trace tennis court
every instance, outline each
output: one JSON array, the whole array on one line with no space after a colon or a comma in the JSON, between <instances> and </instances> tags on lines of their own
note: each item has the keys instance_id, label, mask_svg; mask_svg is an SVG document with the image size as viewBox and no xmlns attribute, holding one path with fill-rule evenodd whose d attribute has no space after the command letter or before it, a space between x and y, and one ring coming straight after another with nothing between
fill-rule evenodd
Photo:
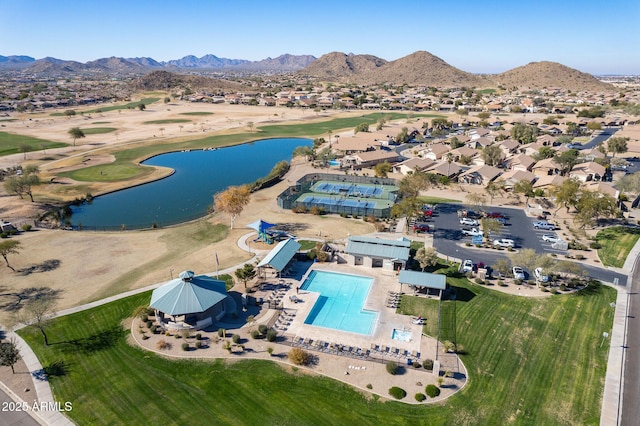
<instances>
[{"instance_id":1,"label":"tennis court","mask_svg":"<svg viewBox=\"0 0 640 426\"><path fill-rule=\"evenodd\" d=\"M312 192L321 193L338 194L351 196L368 197L372 197L377 198L381 196L383 192L383 186L377 186L361 184L343 183L330 182L322 181L312 186Z\"/></svg>"},{"instance_id":2,"label":"tennis court","mask_svg":"<svg viewBox=\"0 0 640 426\"><path fill-rule=\"evenodd\" d=\"M342 206L355 208L368 209L372 209L376 208L377 204L375 201L362 201L354 199L340 198L321 197L312 195L307 195L303 198L302 196L300 201L311 204L317 204L331 206Z\"/></svg>"}]
</instances>

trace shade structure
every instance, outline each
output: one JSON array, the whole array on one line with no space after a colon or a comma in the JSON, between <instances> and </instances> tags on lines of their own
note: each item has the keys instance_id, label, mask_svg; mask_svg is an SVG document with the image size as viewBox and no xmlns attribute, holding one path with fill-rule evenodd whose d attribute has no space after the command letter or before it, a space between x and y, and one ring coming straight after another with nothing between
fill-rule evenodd
<instances>
[{"instance_id":1,"label":"shade structure","mask_svg":"<svg viewBox=\"0 0 640 426\"><path fill-rule=\"evenodd\" d=\"M196 276L192 271L185 271L180 274L179 278L173 280L153 291L150 306L155 309L169 315L182 315L203 312L227 298L225 282L203 275Z\"/></svg>"},{"instance_id":2,"label":"shade structure","mask_svg":"<svg viewBox=\"0 0 640 426\"><path fill-rule=\"evenodd\" d=\"M277 244L257 266L259 267L270 266L279 272L282 271L295 255L302 245L293 239L287 239Z\"/></svg>"},{"instance_id":3,"label":"shade structure","mask_svg":"<svg viewBox=\"0 0 640 426\"><path fill-rule=\"evenodd\" d=\"M277 225L266 222L261 219L259 220L254 222L247 225L247 227L248 227L255 230L260 233L264 232L268 229Z\"/></svg>"}]
</instances>

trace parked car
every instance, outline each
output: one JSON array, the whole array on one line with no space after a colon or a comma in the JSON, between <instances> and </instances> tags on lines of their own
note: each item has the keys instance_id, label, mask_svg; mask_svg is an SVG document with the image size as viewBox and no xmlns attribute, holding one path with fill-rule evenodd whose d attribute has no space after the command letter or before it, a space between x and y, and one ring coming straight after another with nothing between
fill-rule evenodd
<instances>
[{"instance_id":1,"label":"parked car","mask_svg":"<svg viewBox=\"0 0 640 426\"><path fill-rule=\"evenodd\" d=\"M549 281L549 276L544 274L542 268L539 267L534 269L534 275L537 281L542 282L544 283Z\"/></svg>"},{"instance_id":2,"label":"parked car","mask_svg":"<svg viewBox=\"0 0 640 426\"><path fill-rule=\"evenodd\" d=\"M515 267L512 268L514 279L519 280L524 280L525 278L524 270L520 267L515 266Z\"/></svg>"},{"instance_id":3,"label":"parked car","mask_svg":"<svg viewBox=\"0 0 640 426\"><path fill-rule=\"evenodd\" d=\"M533 223L533 227L536 229L549 230L555 230L556 226L553 224L546 221L537 221Z\"/></svg>"},{"instance_id":4,"label":"parked car","mask_svg":"<svg viewBox=\"0 0 640 426\"><path fill-rule=\"evenodd\" d=\"M413 226L413 230L418 233L425 232L429 232L430 228L428 224L421 222L416 222Z\"/></svg>"},{"instance_id":5,"label":"parked car","mask_svg":"<svg viewBox=\"0 0 640 426\"><path fill-rule=\"evenodd\" d=\"M459 221L461 225L470 226L478 226L479 224L477 220L476 219L472 219L467 217L464 217L459 220Z\"/></svg>"},{"instance_id":6,"label":"parked car","mask_svg":"<svg viewBox=\"0 0 640 426\"><path fill-rule=\"evenodd\" d=\"M463 235L470 236L483 236L483 232L477 229L478 228L473 228L471 229L464 229L461 231Z\"/></svg>"},{"instance_id":7,"label":"parked car","mask_svg":"<svg viewBox=\"0 0 640 426\"><path fill-rule=\"evenodd\" d=\"M487 218L497 219L498 218L506 219L508 217L504 214L499 212L488 212L486 215Z\"/></svg>"},{"instance_id":8,"label":"parked car","mask_svg":"<svg viewBox=\"0 0 640 426\"><path fill-rule=\"evenodd\" d=\"M508 248L509 247L514 248L515 244L514 240L510 239L503 238L501 239L497 239L493 241L493 245L496 246L504 248Z\"/></svg>"},{"instance_id":9,"label":"parked car","mask_svg":"<svg viewBox=\"0 0 640 426\"><path fill-rule=\"evenodd\" d=\"M555 243L562 241L562 239L556 235L550 234L545 234L542 236L542 240L546 242Z\"/></svg>"},{"instance_id":10,"label":"parked car","mask_svg":"<svg viewBox=\"0 0 640 426\"><path fill-rule=\"evenodd\" d=\"M507 221L505 218L501 217L498 217L494 218L488 218L489 220L493 220L498 222L503 225L506 225Z\"/></svg>"},{"instance_id":11,"label":"parked car","mask_svg":"<svg viewBox=\"0 0 640 426\"><path fill-rule=\"evenodd\" d=\"M429 217L429 218L433 216L433 210L429 209L425 210L424 209L423 213L425 217Z\"/></svg>"},{"instance_id":12,"label":"parked car","mask_svg":"<svg viewBox=\"0 0 640 426\"><path fill-rule=\"evenodd\" d=\"M464 273L473 271L474 267L473 261L469 259L468 259L464 261L461 267L461 272L463 272Z\"/></svg>"}]
</instances>

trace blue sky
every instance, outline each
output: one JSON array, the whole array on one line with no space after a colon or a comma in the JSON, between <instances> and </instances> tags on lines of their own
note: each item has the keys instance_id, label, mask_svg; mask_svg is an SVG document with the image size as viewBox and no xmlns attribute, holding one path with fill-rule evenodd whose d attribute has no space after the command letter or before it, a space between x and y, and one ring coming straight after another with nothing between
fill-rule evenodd
<instances>
[{"instance_id":1,"label":"blue sky","mask_svg":"<svg viewBox=\"0 0 640 426\"><path fill-rule=\"evenodd\" d=\"M535 61L554 61L592 74L640 74L640 0L581 1L569 0L506 1L488 0L437 1L429 0L366 1L354 0L295 1L145 0L0 0L0 55L28 55L37 59L48 56L84 62L110 56L129 57L151 57L160 61L180 58L192 54L200 57L208 53L225 58L258 60L287 53L319 56L333 51L374 55L390 61L420 50L428 51L454 66L468 72L497 73Z\"/></svg>"}]
</instances>

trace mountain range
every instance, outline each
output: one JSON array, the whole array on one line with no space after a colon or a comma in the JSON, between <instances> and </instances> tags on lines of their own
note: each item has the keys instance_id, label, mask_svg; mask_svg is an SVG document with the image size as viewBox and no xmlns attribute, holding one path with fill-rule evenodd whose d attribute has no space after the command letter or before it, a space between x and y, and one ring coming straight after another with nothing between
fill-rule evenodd
<instances>
[{"instance_id":1,"label":"mountain range","mask_svg":"<svg viewBox=\"0 0 640 426\"><path fill-rule=\"evenodd\" d=\"M300 76L335 82L367 84L422 85L438 87L526 87L531 88L554 87L577 91L583 90L606 91L613 89L611 85L601 82L593 76L555 62L533 62L499 74L481 75L466 72L452 66L440 58L425 51L418 51L393 61L388 61L372 55L360 55L332 52L317 58L311 55L283 55L258 61L222 58L210 54L200 57L189 55L179 59L161 62L148 57L134 58L109 57L84 63L47 57L37 60L28 56L0 56L0 70L19 70L31 73L57 75L71 73L145 74L152 71L194 72L296 73Z\"/></svg>"}]
</instances>

